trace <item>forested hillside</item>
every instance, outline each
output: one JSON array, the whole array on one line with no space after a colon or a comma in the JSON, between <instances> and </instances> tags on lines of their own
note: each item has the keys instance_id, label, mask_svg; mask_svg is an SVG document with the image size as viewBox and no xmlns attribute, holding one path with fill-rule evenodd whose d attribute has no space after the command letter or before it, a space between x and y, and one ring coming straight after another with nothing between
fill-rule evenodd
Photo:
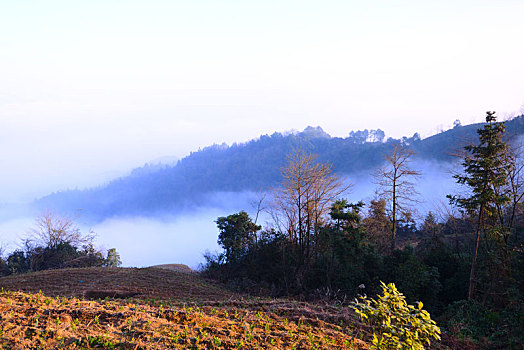
<instances>
[{"instance_id":1,"label":"forested hillside","mask_svg":"<svg viewBox=\"0 0 524 350\"><path fill-rule=\"evenodd\" d=\"M39 208L46 208L64 212L70 212L81 209L84 216L95 220L117 215L147 215L204 205L211 192L262 191L277 184L280 178L280 168L285 164L286 156L294 149L299 148L318 155L318 162L331 162L334 171L340 174L351 174L357 172L371 172L383 162L383 157L393 145L402 143L412 148L416 153L416 158L430 161L449 162L453 160L453 154L475 138L479 124L463 126L457 124L454 128L422 140L418 134L400 139L384 139L384 132L380 130L350 132L346 138L331 137L319 127L309 127L299 133L263 135L259 138L242 144L224 145L213 145L197 151L182 159L174 166L145 165L132 171L130 175L115 180L106 185L91 189L66 191L52 194L36 201L35 205ZM509 138L515 138L524 134L524 115L507 122L507 134Z\"/></svg>"}]
</instances>

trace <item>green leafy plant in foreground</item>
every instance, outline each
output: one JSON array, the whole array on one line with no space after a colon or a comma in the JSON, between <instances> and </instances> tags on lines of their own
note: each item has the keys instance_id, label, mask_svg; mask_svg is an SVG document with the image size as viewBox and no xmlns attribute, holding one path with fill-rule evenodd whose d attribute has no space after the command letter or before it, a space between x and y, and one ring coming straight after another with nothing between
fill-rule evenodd
<instances>
[{"instance_id":1,"label":"green leafy plant in foreground","mask_svg":"<svg viewBox=\"0 0 524 350\"><path fill-rule=\"evenodd\" d=\"M382 295L379 295L377 300L365 296L354 301L352 306L361 319L378 330L378 334L373 332L373 348L378 349L424 349L424 345L431 345L430 338L440 340L440 329L432 319L427 311L422 309L423 305L420 301L417 306L408 305L403 294L398 291L394 283L386 284L381 281Z\"/></svg>"}]
</instances>

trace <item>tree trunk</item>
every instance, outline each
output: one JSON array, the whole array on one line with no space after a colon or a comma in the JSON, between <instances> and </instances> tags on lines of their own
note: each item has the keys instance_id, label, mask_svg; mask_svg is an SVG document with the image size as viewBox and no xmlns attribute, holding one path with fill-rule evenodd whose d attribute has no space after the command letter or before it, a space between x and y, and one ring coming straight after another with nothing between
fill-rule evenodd
<instances>
[{"instance_id":1,"label":"tree trunk","mask_svg":"<svg viewBox=\"0 0 524 350\"><path fill-rule=\"evenodd\" d=\"M480 237L480 233L482 224L482 220L484 208L484 204L481 204L479 212L479 213L476 236L476 241L474 254L471 268L470 273L469 287L468 294L468 300L472 300L474 291L475 283L474 281L475 277L475 270L478 252L479 243Z\"/></svg>"},{"instance_id":2,"label":"tree trunk","mask_svg":"<svg viewBox=\"0 0 524 350\"><path fill-rule=\"evenodd\" d=\"M395 244L397 229L397 222L396 218L397 212L396 214L397 208L396 187L396 182L394 182L393 187L393 197L392 202L393 200L392 207L392 223L393 227L392 227L391 248L391 252L392 254L395 249Z\"/></svg>"}]
</instances>

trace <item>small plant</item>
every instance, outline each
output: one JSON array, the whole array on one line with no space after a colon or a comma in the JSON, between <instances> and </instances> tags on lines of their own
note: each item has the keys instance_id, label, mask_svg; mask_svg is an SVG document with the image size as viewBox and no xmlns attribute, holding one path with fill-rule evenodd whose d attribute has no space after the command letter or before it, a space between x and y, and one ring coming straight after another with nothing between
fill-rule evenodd
<instances>
[{"instance_id":1,"label":"small plant","mask_svg":"<svg viewBox=\"0 0 524 350\"><path fill-rule=\"evenodd\" d=\"M403 294L399 292L393 282L387 285L381 281L383 294L378 296L378 300L370 299L366 297L361 297L353 302L352 306L361 319L378 329L379 334L373 333L373 345L375 349L411 349L415 350L424 349L424 344L431 345L430 338L440 340L440 329L430 317L429 313L422 309L423 305L420 301L417 306L408 305Z\"/></svg>"},{"instance_id":2,"label":"small plant","mask_svg":"<svg viewBox=\"0 0 524 350\"><path fill-rule=\"evenodd\" d=\"M245 336L245 338L248 342L252 342L254 340L254 336L251 332L247 332Z\"/></svg>"},{"instance_id":3,"label":"small plant","mask_svg":"<svg viewBox=\"0 0 524 350\"><path fill-rule=\"evenodd\" d=\"M178 343L180 339L180 334L177 333L172 336L172 340L174 343Z\"/></svg>"},{"instance_id":4,"label":"small plant","mask_svg":"<svg viewBox=\"0 0 524 350\"><path fill-rule=\"evenodd\" d=\"M222 343L220 338L219 338L215 336L213 336L213 341L212 339L213 346L217 347L221 346Z\"/></svg>"},{"instance_id":5,"label":"small plant","mask_svg":"<svg viewBox=\"0 0 524 350\"><path fill-rule=\"evenodd\" d=\"M100 336L87 336L86 341L87 343L90 347L94 347L108 349L114 349L116 345L116 344L112 342L109 338Z\"/></svg>"},{"instance_id":6,"label":"small plant","mask_svg":"<svg viewBox=\"0 0 524 350\"><path fill-rule=\"evenodd\" d=\"M203 330L204 329L199 329L199 332L203 339L207 338L208 336L208 335L207 331Z\"/></svg>"}]
</instances>

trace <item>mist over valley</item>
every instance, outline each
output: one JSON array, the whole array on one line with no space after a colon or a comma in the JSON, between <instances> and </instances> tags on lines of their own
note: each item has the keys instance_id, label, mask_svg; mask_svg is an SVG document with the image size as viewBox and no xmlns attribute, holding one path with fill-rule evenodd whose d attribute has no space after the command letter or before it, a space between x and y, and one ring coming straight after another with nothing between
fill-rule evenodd
<instances>
[{"instance_id":1,"label":"mist over valley","mask_svg":"<svg viewBox=\"0 0 524 350\"><path fill-rule=\"evenodd\" d=\"M302 132L266 135L242 144L215 145L201 149L174 163L171 157L169 162L154 161L132 171L127 175L97 186L81 190L58 191L30 203L4 206L0 232L4 249L10 251L21 247L21 243L34 223L34 217L47 210L74 218L86 233L91 230L97 234L96 244L104 249L117 248L125 266L145 266L173 262L184 263L195 269L204 261L203 252L218 250L216 218L244 210L254 218L257 213L257 202L264 197L263 208L271 201L271 191L279 186L281 179L281 168L286 164L286 156L296 149L303 149L318 156L317 162L328 162L350 187L343 197L354 203L361 200L367 204L376 197L377 184L372 175L384 160L384 156L393 145L403 143L417 152L410 166L423 174L415 182L417 193L414 219L419 223L430 209L444 220L448 204L446 195L460 190L452 176L461 167L454 154L469 141L473 139L479 124L460 126L422 140L416 135L397 140L385 138L380 130L351 132L347 138L332 138L319 127L308 127ZM508 135L517 143L521 143L524 130L524 117L520 116L508 122ZM257 223L271 226L271 216L262 210Z\"/></svg>"}]
</instances>

